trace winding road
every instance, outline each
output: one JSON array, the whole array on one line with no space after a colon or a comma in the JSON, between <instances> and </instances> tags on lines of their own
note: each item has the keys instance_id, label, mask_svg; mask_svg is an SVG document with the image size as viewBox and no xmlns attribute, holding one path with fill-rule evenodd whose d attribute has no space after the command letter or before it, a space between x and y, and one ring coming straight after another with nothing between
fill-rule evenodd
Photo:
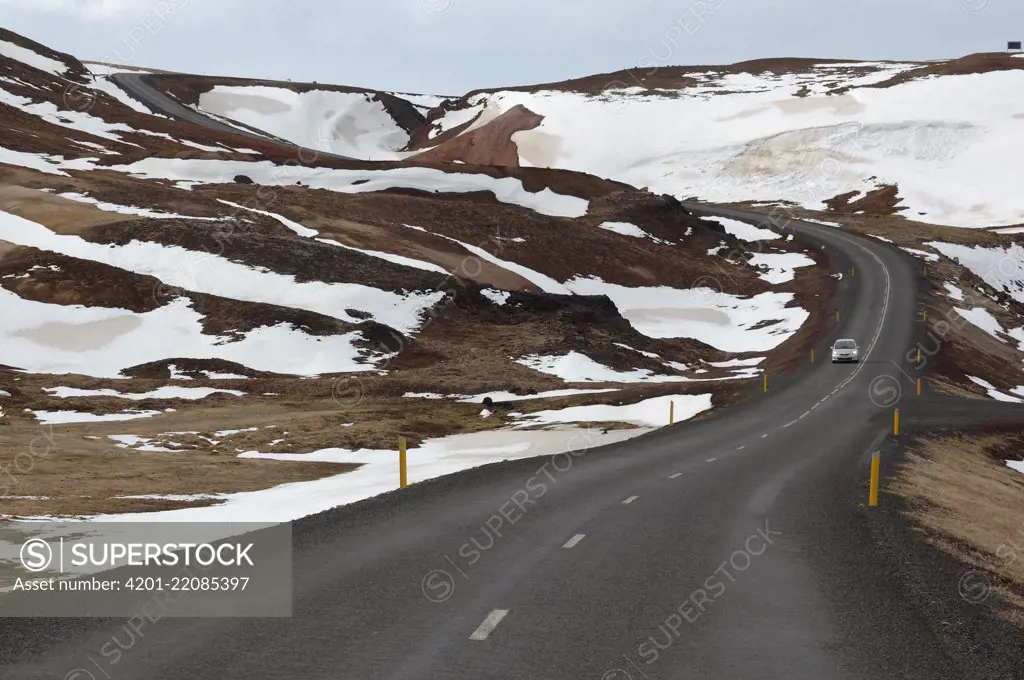
<instances>
[{"instance_id":1,"label":"winding road","mask_svg":"<svg viewBox=\"0 0 1024 680\"><path fill-rule=\"evenodd\" d=\"M294 617L275 619L165 619L146 627L114 664L99 652L116 635L125 642L124 619L23 619L0 622L0 665L3 677L21 680L338 680L592 679L597 680L948 680L964 678L910 592L881 569L866 526L865 485L870 455L891 432L892 403L871 400L880 379L898 374L914 341L917 285L916 260L890 245L819 224L788 222L805 243L821 246L858 272L841 283L842 321L819 341L823 349L836 337L857 337L866 356L860 365L810 364L745 401L699 422L677 424L622 443L591 450L582 439L566 443L572 454L489 465L304 519L294 523ZM693 211L764 222L761 214L691 205Z\"/></svg>"}]
</instances>

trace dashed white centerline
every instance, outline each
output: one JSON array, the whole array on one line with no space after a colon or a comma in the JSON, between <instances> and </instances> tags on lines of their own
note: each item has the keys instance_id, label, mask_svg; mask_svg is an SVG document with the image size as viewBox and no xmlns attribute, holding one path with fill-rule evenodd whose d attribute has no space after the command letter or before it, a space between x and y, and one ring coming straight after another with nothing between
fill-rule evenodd
<instances>
[{"instance_id":1,"label":"dashed white centerline","mask_svg":"<svg viewBox=\"0 0 1024 680\"><path fill-rule=\"evenodd\" d=\"M638 498L639 497L634 495L629 497L622 501L623 504L629 504L638 499Z\"/></svg>"},{"instance_id":2,"label":"dashed white centerline","mask_svg":"<svg viewBox=\"0 0 1024 680\"><path fill-rule=\"evenodd\" d=\"M768 437L768 433L761 435L761 439L764 439Z\"/></svg>"},{"instance_id":3,"label":"dashed white centerline","mask_svg":"<svg viewBox=\"0 0 1024 680\"><path fill-rule=\"evenodd\" d=\"M575 534L570 540L565 543L562 547L567 549L573 547L579 543L585 536L585 534Z\"/></svg>"},{"instance_id":4,"label":"dashed white centerline","mask_svg":"<svg viewBox=\"0 0 1024 680\"><path fill-rule=\"evenodd\" d=\"M716 457L712 457L714 458L710 458L705 462L713 462L719 459Z\"/></svg>"},{"instance_id":5,"label":"dashed white centerline","mask_svg":"<svg viewBox=\"0 0 1024 680\"><path fill-rule=\"evenodd\" d=\"M682 475L682 474L680 471L669 476L669 479L674 479Z\"/></svg>"},{"instance_id":6,"label":"dashed white centerline","mask_svg":"<svg viewBox=\"0 0 1024 680\"><path fill-rule=\"evenodd\" d=\"M475 631L470 635L469 639L474 640L485 640L507 614L509 610L496 609L489 614Z\"/></svg>"},{"instance_id":7,"label":"dashed white centerline","mask_svg":"<svg viewBox=\"0 0 1024 680\"><path fill-rule=\"evenodd\" d=\"M746 448L746 446L744 445L738 446L736 450L742 450Z\"/></svg>"}]
</instances>

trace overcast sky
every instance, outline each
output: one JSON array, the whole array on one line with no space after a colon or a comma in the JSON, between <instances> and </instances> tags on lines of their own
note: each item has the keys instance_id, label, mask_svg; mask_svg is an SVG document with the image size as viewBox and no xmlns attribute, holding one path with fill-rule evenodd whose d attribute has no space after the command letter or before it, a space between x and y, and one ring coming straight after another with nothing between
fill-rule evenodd
<instances>
[{"instance_id":1,"label":"overcast sky","mask_svg":"<svg viewBox=\"0 0 1024 680\"><path fill-rule=\"evenodd\" d=\"M206 74L327 82L409 92L459 95L473 88L533 84L651 64L721 64L762 57L801 56L871 59L929 59L1005 49L1007 40L1024 39L1024 0L525 0L0 0L0 25L80 58Z\"/></svg>"}]
</instances>

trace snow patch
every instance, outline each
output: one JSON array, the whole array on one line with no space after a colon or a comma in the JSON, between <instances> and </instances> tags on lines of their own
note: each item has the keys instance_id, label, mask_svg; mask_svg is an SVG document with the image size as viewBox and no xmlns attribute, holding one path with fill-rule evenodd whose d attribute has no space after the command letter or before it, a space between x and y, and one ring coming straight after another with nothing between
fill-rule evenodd
<instances>
[{"instance_id":1,"label":"snow patch","mask_svg":"<svg viewBox=\"0 0 1024 680\"><path fill-rule=\"evenodd\" d=\"M759 278L773 284L784 283L795 279L795 270L802 267L813 266L816 262L807 256L799 253L757 253L750 258L749 263L756 268L768 270L759 274Z\"/></svg>"},{"instance_id":2,"label":"snow patch","mask_svg":"<svg viewBox=\"0 0 1024 680\"><path fill-rule=\"evenodd\" d=\"M0 56L6 57L22 63L38 70L60 76L65 76L68 67L64 62L53 59L5 40L0 40Z\"/></svg>"},{"instance_id":3,"label":"snow patch","mask_svg":"<svg viewBox=\"0 0 1024 680\"><path fill-rule=\"evenodd\" d=\"M772 350L792 336L810 316L803 308L786 306L796 297L791 293L766 292L750 298L743 298L708 288L678 289L663 286L630 288L605 282L595 277L573 279L565 285L575 293L582 295L606 295L612 300L619 312L638 332L651 338L691 338L726 352L736 353Z\"/></svg>"},{"instance_id":4,"label":"snow patch","mask_svg":"<svg viewBox=\"0 0 1024 680\"><path fill-rule=\"evenodd\" d=\"M1024 403L1024 399L1022 399L1007 395L1001 392L990 383L980 378L972 376L967 376L971 381L987 390L988 396L993 399L1003 402L1016 403Z\"/></svg>"},{"instance_id":5,"label":"snow patch","mask_svg":"<svg viewBox=\"0 0 1024 680\"><path fill-rule=\"evenodd\" d=\"M301 146L365 160L397 160L410 154L397 153L409 143L409 135L393 118L375 93L345 92L317 89L299 92L284 88L267 86L217 86L199 96L199 109L252 127Z\"/></svg>"},{"instance_id":6,"label":"snow patch","mask_svg":"<svg viewBox=\"0 0 1024 680\"><path fill-rule=\"evenodd\" d=\"M565 355L537 355L520 358L515 362L541 372L556 376L567 382L620 382L633 383L650 382L654 383L691 381L692 379L683 376L657 375L646 369L635 369L631 371L620 371L607 367L576 351L571 351Z\"/></svg>"},{"instance_id":7,"label":"snow patch","mask_svg":"<svg viewBox=\"0 0 1024 680\"><path fill-rule=\"evenodd\" d=\"M148 399L170 399L199 400L216 393L223 393L235 396L245 396L244 392L233 390L204 387L189 388L174 386L165 386L143 393L122 393L112 389L83 389L61 386L49 388L43 388L43 390L58 398L74 398L99 396L112 397L136 401L140 401Z\"/></svg>"},{"instance_id":8,"label":"snow patch","mask_svg":"<svg viewBox=\"0 0 1024 680\"><path fill-rule=\"evenodd\" d=\"M309 187L347 193L373 192L393 188L407 188L430 192L462 193L489 190L499 201L516 205L555 217L580 217L586 214L590 201L573 196L558 194L547 188L537 192L526 191L520 180L512 177L494 178L482 174L446 172L431 168L409 167L380 170L349 170L302 166L276 166L270 161L211 160L149 157L126 166L115 166L110 169L142 178L199 183L232 183L234 177L240 174L247 175L257 183L269 186L291 185L300 180Z\"/></svg>"},{"instance_id":9,"label":"snow patch","mask_svg":"<svg viewBox=\"0 0 1024 680\"><path fill-rule=\"evenodd\" d=\"M32 412L41 424L64 424L98 422L125 421L148 418L164 413L160 411L129 411L121 413L99 414L71 411L49 411L40 410Z\"/></svg>"},{"instance_id":10,"label":"snow patch","mask_svg":"<svg viewBox=\"0 0 1024 680\"><path fill-rule=\"evenodd\" d=\"M993 288L1006 293L1019 302L1024 302L1024 247L1015 243L1005 248L988 248L981 246L969 246L940 242L929 242L927 244L969 270Z\"/></svg>"},{"instance_id":11,"label":"snow patch","mask_svg":"<svg viewBox=\"0 0 1024 680\"><path fill-rule=\"evenodd\" d=\"M747 223L732 219L717 217L713 217L715 221L721 223L726 232L741 240L751 242L776 239L780 238L781 235L770 229L753 226Z\"/></svg>"},{"instance_id":12,"label":"snow patch","mask_svg":"<svg viewBox=\"0 0 1024 680\"><path fill-rule=\"evenodd\" d=\"M504 305L510 296L510 292L491 289L484 289L480 291L482 295L496 304L500 306Z\"/></svg>"},{"instance_id":13,"label":"snow patch","mask_svg":"<svg viewBox=\"0 0 1024 680\"><path fill-rule=\"evenodd\" d=\"M632 404L618 405L596 405L574 406L561 409L549 410L523 414L519 427L541 424L580 422L623 422L640 426L657 427L667 425L670 404L674 404L674 417L676 422L687 420L712 408L712 394L690 395L663 395Z\"/></svg>"}]
</instances>

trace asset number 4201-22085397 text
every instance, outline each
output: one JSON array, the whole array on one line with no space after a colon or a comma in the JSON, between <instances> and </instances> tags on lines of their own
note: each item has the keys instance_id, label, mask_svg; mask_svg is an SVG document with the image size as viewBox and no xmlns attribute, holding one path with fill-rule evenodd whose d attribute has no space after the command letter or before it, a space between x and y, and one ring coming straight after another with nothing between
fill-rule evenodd
<instances>
[{"instance_id":1,"label":"asset number 4201-22085397 text","mask_svg":"<svg viewBox=\"0 0 1024 680\"><path fill-rule=\"evenodd\" d=\"M246 590L250 577L196 577L131 577L124 584L125 590L150 591L227 591Z\"/></svg>"}]
</instances>

